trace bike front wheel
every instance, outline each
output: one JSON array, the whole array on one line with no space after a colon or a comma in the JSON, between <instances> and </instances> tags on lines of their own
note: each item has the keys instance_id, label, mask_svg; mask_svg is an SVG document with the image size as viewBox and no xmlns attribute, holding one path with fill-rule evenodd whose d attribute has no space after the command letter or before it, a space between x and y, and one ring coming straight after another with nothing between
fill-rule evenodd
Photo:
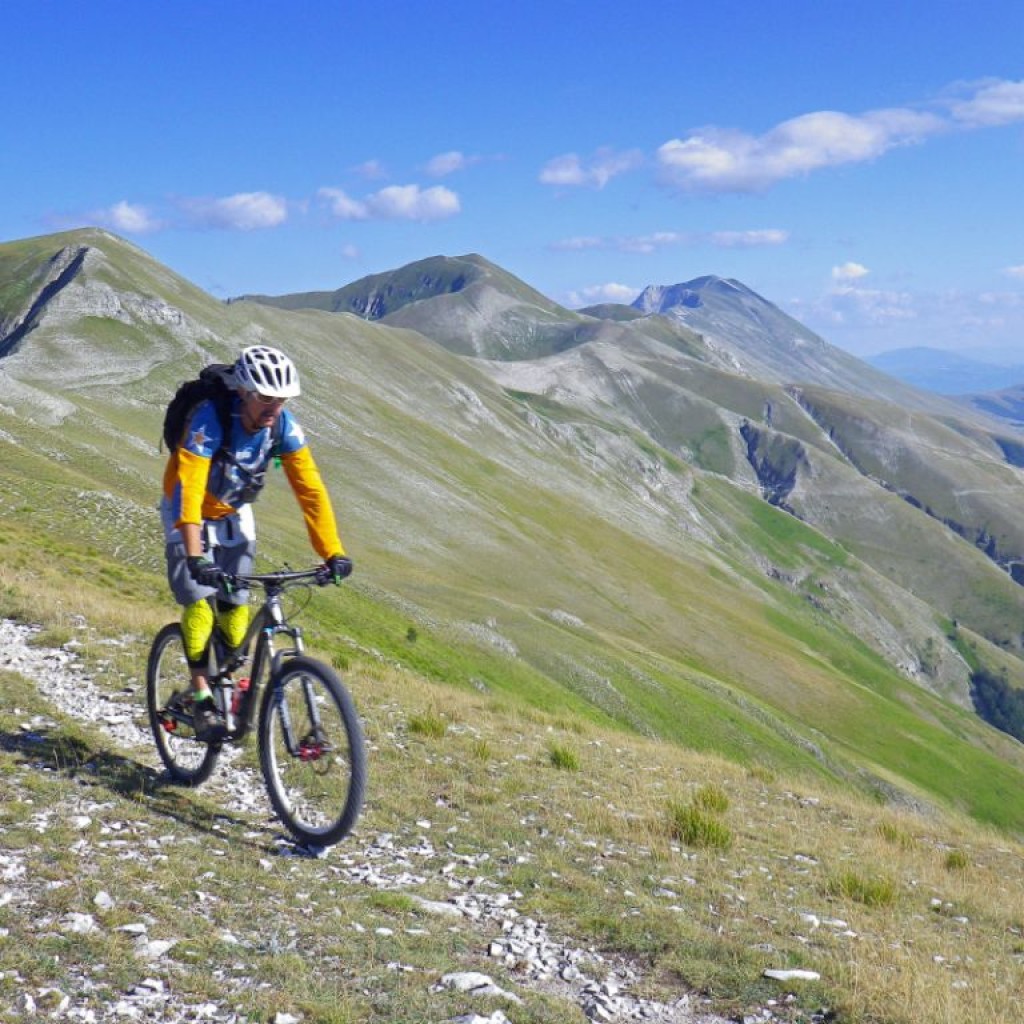
<instances>
[{"instance_id":1,"label":"bike front wheel","mask_svg":"<svg viewBox=\"0 0 1024 1024\"><path fill-rule=\"evenodd\" d=\"M171 777L177 782L195 787L205 781L213 771L221 748L219 743L204 743L197 739L192 725L191 702L191 680L180 624L171 622L159 632L151 648L148 661L146 685L149 720L158 752Z\"/></svg>"},{"instance_id":2,"label":"bike front wheel","mask_svg":"<svg viewBox=\"0 0 1024 1024\"><path fill-rule=\"evenodd\" d=\"M300 842L313 846L327 846L338 842L351 831L361 811L366 781L366 757L361 725L353 700L335 672L321 662L302 656L287 659L268 685L260 708L259 739L261 765L271 802L281 821Z\"/></svg>"}]
</instances>

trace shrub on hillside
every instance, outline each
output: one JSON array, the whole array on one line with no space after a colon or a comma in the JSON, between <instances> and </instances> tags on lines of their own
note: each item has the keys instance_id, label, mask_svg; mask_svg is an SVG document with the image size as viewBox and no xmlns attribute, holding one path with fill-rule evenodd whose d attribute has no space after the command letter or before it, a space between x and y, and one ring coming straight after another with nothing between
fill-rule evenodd
<instances>
[{"instance_id":1,"label":"shrub on hillside","mask_svg":"<svg viewBox=\"0 0 1024 1024\"><path fill-rule=\"evenodd\" d=\"M733 840L732 832L716 815L693 804L685 804L674 802L669 807L669 832L673 837L689 846L725 850L731 847Z\"/></svg>"},{"instance_id":2,"label":"shrub on hillside","mask_svg":"<svg viewBox=\"0 0 1024 1024\"><path fill-rule=\"evenodd\" d=\"M1008 681L1005 669L997 673L980 668L971 674L971 695L976 711L983 720L1019 740L1024 741L1024 691L1013 688Z\"/></svg>"}]
</instances>

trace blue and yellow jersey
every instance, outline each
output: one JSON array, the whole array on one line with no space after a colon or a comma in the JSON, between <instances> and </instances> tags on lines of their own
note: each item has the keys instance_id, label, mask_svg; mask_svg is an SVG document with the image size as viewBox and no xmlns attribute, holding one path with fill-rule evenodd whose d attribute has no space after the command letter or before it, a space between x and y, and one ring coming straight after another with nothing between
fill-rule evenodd
<instances>
[{"instance_id":1,"label":"blue and yellow jersey","mask_svg":"<svg viewBox=\"0 0 1024 1024\"><path fill-rule=\"evenodd\" d=\"M167 532L185 523L199 524L231 515L253 499L274 455L278 455L288 480L302 510L312 546L323 559L343 552L330 499L299 423L287 408L281 410L278 425L249 434L241 423L241 400L237 395L232 398L230 437L225 446L222 427L214 401L201 402L192 413L183 441L168 459L163 480L163 520Z\"/></svg>"}]
</instances>

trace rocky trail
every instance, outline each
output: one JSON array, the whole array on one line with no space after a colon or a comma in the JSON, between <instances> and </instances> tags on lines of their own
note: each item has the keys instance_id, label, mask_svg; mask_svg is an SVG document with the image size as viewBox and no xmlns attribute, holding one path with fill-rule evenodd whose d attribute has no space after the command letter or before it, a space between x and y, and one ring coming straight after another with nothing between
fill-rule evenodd
<instances>
[{"instance_id":1,"label":"rocky trail","mask_svg":"<svg viewBox=\"0 0 1024 1024\"><path fill-rule=\"evenodd\" d=\"M493 963L503 975L514 971L517 989L542 991L569 1001L591 1021L663 1024L728 1024L725 1018L710 1013L703 999L686 993L673 1003L655 1002L632 994L642 979L632 964L585 947L516 909L521 893L503 891L487 874L489 855L455 857L432 840L429 821L422 820L412 839L360 828L343 843L318 855L316 863L332 883L402 892L428 914L472 930L477 945L475 962ZM104 731L117 748L155 769L160 766L148 727L140 683L127 687L119 700L100 690L69 643L60 649L32 645L33 627L0 619L0 669L16 672L34 683L57 711ZM174 938L150 935L145 923L131 925L139 962L138 982L108 1004L97 1008L89 977L83 971L78 989L22 989L15 1003L25 1020L38 1018L99 1024L130 1021L199 1022L242 1024L228 992L223 1003L186 1004L161 977L161 961L174 959ZM227 750L207 788L226 810L254 822L266 847L282 857L310 856L290 844L272 815L260 775L235 763ZM488 973L451 964L422 980L425 987L460 989L479 1002L479 1011L452 1019L461 1024L515 1024L521 996ZM7 849L0 830L0 906L31 913L34 884L23 851ZM131 856L131 827L111 818L115 804L83 800L77 808L59 810L84 829L98 819L126 849L122 856ZM100 893L94 913L88 907L38 926L69 933L105 928L100 911L118 896ZM743 1024L792 1020L781 1003L742 1016ZM54 723L27 715L20 740L44 733ZM424 897L416 891L441 879L450 896L444 901ZM40 808L37 829L44 834L56 812ZM272 1024L297 1024L303 1017L279 1012ZM388 964L391 970L419 970L399 964ZM11 975L1 975L10 990ZM82 838L83 855L90 840Z\"/></svg>"}]
</instances>

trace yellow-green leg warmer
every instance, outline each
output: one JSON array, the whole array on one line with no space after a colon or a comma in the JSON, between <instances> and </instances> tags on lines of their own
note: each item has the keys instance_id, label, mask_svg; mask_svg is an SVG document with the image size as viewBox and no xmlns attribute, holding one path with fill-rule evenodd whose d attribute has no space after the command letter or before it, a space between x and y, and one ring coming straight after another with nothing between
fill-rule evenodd
<instances>
[{"instance_id":1,"label":"yellow-green leg warmer","mask_svg":"<svg viewBox=\"0 0 1024 1024\"><path fill-rule=\"evenodd\" d=\"M181 619L181 625L186 656L192 665L198 663L202 658L211 637L214 623L214 614L208 600L202 599L184 607Z\"/></svg>"},{"instance_id":2,"label":"yellow-green leg warmer","mask_svg":"<svg viewBox=\"0 0 1024 1024\"><path fill-rule=\"evenodd\" d=\"M229 647L233 649L240 647L245 638L245 634L249 624L249 607L245 605L234 605L218 608L217 617L217 623Z\"/></svg>"}]
</instances>

